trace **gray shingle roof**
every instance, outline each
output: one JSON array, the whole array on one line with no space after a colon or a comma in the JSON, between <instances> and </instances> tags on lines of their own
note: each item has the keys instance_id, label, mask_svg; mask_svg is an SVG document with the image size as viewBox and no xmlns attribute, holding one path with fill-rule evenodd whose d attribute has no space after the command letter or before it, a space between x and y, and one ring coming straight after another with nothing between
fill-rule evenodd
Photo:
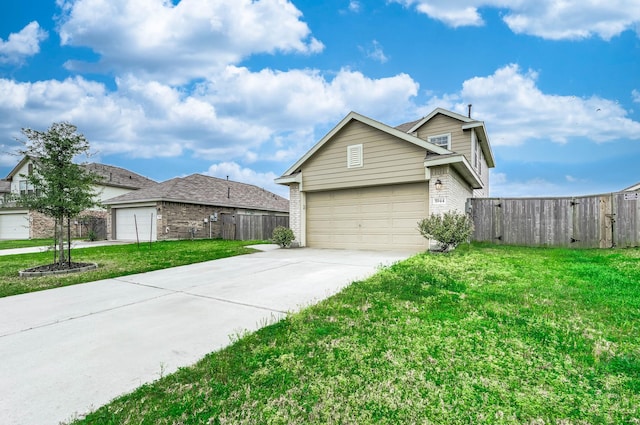
<instances>
[{"instance_id":1,"label":"gray shingle roof","mask_svg":"<svg viewBox=\"0 0 640 425\"><path fill-rule=\"evenodd\" d=\"M424 118L421 118L414 121L402 124L395 127L396 129L405 133L408 131L419 122Z\"/></svg>"},{"instance_id":2,"label":"gray shingle roof","mask_svg":"<svg viewBox=\"0 0 640 425\"><path fill-rule=\"evenodd\" d=\"M253 185L216 178L199 174L193 174L182 178L176 178L104 201L108 205L115 205L142 202L159 201L181 202L195 204L223 206L284 212L289 212L289 200L266 190Z\"/></svg>"},{"instance_id":3,"label":"gray shingle roof","mask_svg":"<svg viewBox=\"0 0 640 425\"><path fill-rule=\"evenodd\" d=\"M111 186L135 189L144 188L159 184L155 181L147 178L131 171L118 167L104 164L94 163L90 163L83 166L88 170L102 177L102 184L106 186Z\"/></svg>"}]
</instances>

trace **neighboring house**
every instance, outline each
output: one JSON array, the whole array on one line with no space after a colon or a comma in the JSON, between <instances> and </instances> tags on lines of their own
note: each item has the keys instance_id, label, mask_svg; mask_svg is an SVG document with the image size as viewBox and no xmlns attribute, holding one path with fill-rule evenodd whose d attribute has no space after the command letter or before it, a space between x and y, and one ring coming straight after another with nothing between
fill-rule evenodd
<instances>
[{"instance_id":1,"label":"neighboring house","mask_svg":"<svg viewBox=\"0 0 640 425\"><path fill-rule=\"evenodd\" d=\"M274 181L290 187L290 220L298 245L323 248L420 251L427 249L427 242L417 231L417 222L433 213L440 213L451 210L465 211L466 200L471 197L484 197L489 195L489 168L494 167L494 159L484 123L459 114L438 108L423 118L394 128L353 112L349 114L279 178Z\"/></svg>"},{"instance_id":2,"label":"neighboring house","mask_svg":"<svg viewBox=\"0 0 640 425\"><path fill-rule=\"evenodd\" d=\"M0 181L0 194L4 208L0 208L0 239L24 239L50 237L53 232L53 220L37 212L13 206L9 201L12 196L31 193L35 190L29 183L26 176L33 174L33 165L29 157L24 157L13 169L4 180ZM90 171L96 174L101 178L101 182L93 188L97 198L100 203L104 200L146 187L158 184L152 180L130 171L122 168L103 164L91 163L84 166ZM91 216L100 219L106 218L107 212L103 207L97 207L82 213L83 217ZM82 221L75 220L72 227L73 236L82 236Z\"/></svg>"},{"instance_id":3,"label":"neighboring house","mask_svg":"<svg viewBox=\"0 0 640 425\"><path fill-rule=\"evenodd\" d=\"M640 190L640 182L639 182L635 184L622 190L623 191L636 191Z\"/></svg>"},{"instance_id":4,"label":"neighboring house","mask_svg":"<svg viewBox=\"0 0 640 425\"><path fill-rule=\"evenodd\" d=\"M240 217L256 216L274 218L266 221L277 222L276 217L283 217L282 224L288 224L289 202L284 198L256 186L198 174L194 174L181 178L175 178L153 186L110 199L104 202L110 207L110 224L112 239L129 241L133 240L148 241L191 238L262 239L270 238L271 234L255 237L240 237L236 233L236 227L242 224Z\"/></svg>"}]
</instances>

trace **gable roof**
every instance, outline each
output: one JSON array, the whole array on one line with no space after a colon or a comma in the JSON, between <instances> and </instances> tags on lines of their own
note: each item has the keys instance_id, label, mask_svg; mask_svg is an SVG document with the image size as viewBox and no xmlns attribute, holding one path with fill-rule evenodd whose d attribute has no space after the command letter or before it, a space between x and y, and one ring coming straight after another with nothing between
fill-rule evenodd
<instances>
[{"instance_id":1,"label":"gable roof","mask_svg":"<svg viewBox=\"0 0 640 425\"><path fill-rule=\"evenodd\" d=\"M197 174L193 174L188 176L171 179L155 185L112 198L102 202L107 205L119 205L146 202L155 202L162 201L253 209L281 212L289 212L289 201L282 197L271 192L253 185Z\"/></svg>"},{"instance_id":2,"label":"gable roof","mask_svg":"<svg viewBox=\"0 0 640 425\"><path fill-rule=\"evenodd\" d=\"M450 151L421 139L406 132L397 129L352 111L346 116L328 133L302 157L286 171L283 173L283 177L291 175L296 172L299 167L305 162L345 126L352 121L358 121L372 127L413 144L425 149L430 152L438 154L447 154L451 153Z\"/></svg>"},{"instance_id":3,"label":"gable roof","mask_svg":"<svg viewBox=\"0 0 640 425\"><path fill-rule=\"evenodd\" d=\"M441 114L457 120L463 122L462 130L476 129L476 133L478 137L487 165L491 168L495 167L495 162L492 150L488 138L487 132L483 121L479 121L463 115L441 108L436 108L428 115L420 119L397 126L396 129L409 133L413 133L433 118L439 114Z\"/></svg>"},{"instance_id":4,"label":"gable roof","mask_svg":"<svg viewBox=\"0 0 640 425\"><path fill-rule=\"evenodd\" d=\"M101 184L105 186L121 187L123 188L138 189L147 187L158 184L157 182L141 175L120 167L96 163L83 164L87 170L96 174L102 179Z\"/></svg>"},{"instance_id":5,"label":"gable roof","mask_svg":"<svg viewBox=\"0 0 640 425\"><path fill-rule=\"evenodd\" d=\"M637 183L626 188L621 191L633 191L640 190L640 182Z\"/></svg>"},{"instance_id":6,"label":"gable roof","mask_svg":"<svg viewBox=\"0 0 640 425\"><path fill-rule=\"evenodd\" d=\"M147 187L158 183L139 174L138 174L120 167L96 163L91 163L87 164L82 164L86 169L98 175L101 179L100 185L133 189L137 189ZM6 177L7 182L11 180L16 176L18 172L27 162L32 159L28 156L24 156Z\"/></svg>"}]
</instances>

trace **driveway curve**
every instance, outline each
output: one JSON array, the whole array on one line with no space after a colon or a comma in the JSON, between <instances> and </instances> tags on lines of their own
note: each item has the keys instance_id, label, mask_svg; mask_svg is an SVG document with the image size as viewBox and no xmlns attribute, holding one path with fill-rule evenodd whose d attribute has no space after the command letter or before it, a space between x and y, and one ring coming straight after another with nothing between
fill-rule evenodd
<instances>
[{"instance_id":1,"label":"driveway curve","mask_svg":"<svg viewBox=\"0 0 640 425\"><path fill-rule=\"evenodd\" d=\"M379 268L409 257L410 253L301 249L273 249L269 246L256 246L267 251L196 264L4 298L0 298L0 423L11 425L56 425L62 421L68 421L144 384L195 362L208 353L228 345L231 337L245 331L252 331L283 318L287 313L315 303L336 293L353 281L370 276Z\"/></svg>"}]
</instances>

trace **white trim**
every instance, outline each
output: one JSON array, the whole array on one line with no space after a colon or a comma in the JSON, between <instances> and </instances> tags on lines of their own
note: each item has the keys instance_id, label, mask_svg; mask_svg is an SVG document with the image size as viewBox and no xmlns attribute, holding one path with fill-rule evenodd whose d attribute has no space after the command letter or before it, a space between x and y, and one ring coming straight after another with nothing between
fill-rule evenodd
<instances>
[{"instance_id":1,"label":"white trim","mask_svg":"<svg viewBox=\"0 0 640 425\"><path fill-rule=\"evenodd\" d=\"M473 169L465 156L461 154L451 154L446 156L436 157L432 157L425 159L424 164L425 167L430 167L444 165L452 165L458 168L458 171L467 181L473 189L480 189L484 188L484 184L474 169Z\"/></svg>"},{"instance_id":2,"label":"white trim","mask_svg":"<svg viewBox=\"0 0 640 425\"><path fill-rule=\"evenodd\" d=\"M274 179L275 184L288 185L294 183L302 184L302 172L289 176L285 176Z\"/></svg>"},{"instance_id":3,"label":"white trim","mask_svg":"<svg viewBox=\"0 0 640 425\"><path fill-rule=\"evenodd\" d=\"M359 168L363 167L363 144L357 144L355 145L351 145L347 146L347 168Z\"/></svg>"},{"instance_id":4,"label":"white trim","mask_svg":"<svg viewBox=\"0 0 640 425\"><path fill-rule=\"evenodd\" d=\"M139 202L124 203L116 204L112 204L110 205L111 209L133 208L144 207L157 207L158 201L150 202L141 202L137 201Z\"/></svg>"},{"instance_id":5,"label":"white trim","mask_svg":"<svg viewBox=\"0 0 640 425\"><path fill-rule=\"evenodd\" d=\"M283 173L283 177L288 176L297 171L299 167L344 127L352 120L356 120L362 123L391 135L437 154L447 154L451 152L416 137L352 111L346 116L328 133L302 157L293 165L289 169Z\"/></svg>"},{"instance_id":6,"label":"white trim","mask_svg":"<svg viewBox=\"0 0 640 425\"><path fill-rule=\"evenodd\" d=\"M300 191L300 230L300 246L305 248L306 244L306 236L307 232L306 219L306 192Z\"/></svg>"},{"instance_id":7,"label":"white trim","mask_svg":"<svg viewBox=\"0 0 640 425\"><path fill-rule=\"evenodd\" d=\"M442 108L437 108L418 122L410 129L406 132L411 133L417 131L419 128L438 114L441 114L457 120L461 121L465 123L481 123L481 122L471 119L463 115L450 111L446 110Z\"/></svg>"}]
</instances>

